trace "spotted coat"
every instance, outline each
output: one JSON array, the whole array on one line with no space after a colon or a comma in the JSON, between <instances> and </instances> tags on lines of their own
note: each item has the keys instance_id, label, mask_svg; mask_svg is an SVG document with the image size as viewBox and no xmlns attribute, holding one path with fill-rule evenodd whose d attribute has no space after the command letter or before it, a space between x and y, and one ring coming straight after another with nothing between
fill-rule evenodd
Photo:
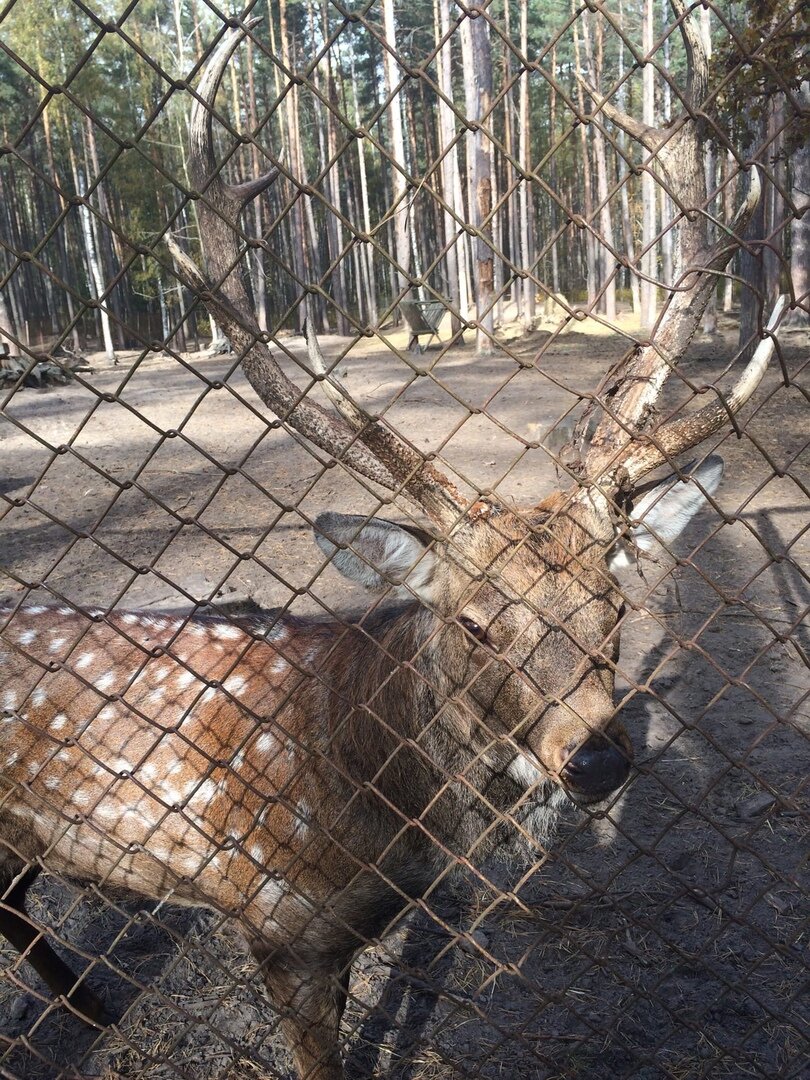
<instances>
[{"instance_id":1,"label":"spotted coat","mask_svg":"<svg viewBox=\"0 0 810 1080\"><path fill-rule=\"evenodd\" d=\"M0 827L18 856L29 860L46 855L50 870L132 889L150 896L238 911L261 933L266 920L284 916L276 907L284 894L305 908L319 857L307 858L309 806L318 783L312 745L305 747L300 715L282 705L316 677L311 661L319 630L310 626L304 639L297 619L280 619L268 627L248 619L236 624L214 617L177 618L132 612L84 615L66 609L32 607L0 613L0 707ZM289 866L285 886L271 866Z\"/></svg>"}]
</instances>

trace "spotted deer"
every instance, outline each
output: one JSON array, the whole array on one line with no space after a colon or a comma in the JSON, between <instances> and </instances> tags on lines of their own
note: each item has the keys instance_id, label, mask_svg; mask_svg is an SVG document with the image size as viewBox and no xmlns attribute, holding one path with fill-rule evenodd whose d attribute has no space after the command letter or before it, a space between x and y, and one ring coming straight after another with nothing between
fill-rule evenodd
<instances>
[{"instance_id":1,"label":"spotted deer","mask_svg":"<svg viewBox=\"0 0 810 1080\"><path fill-rule=\"evenodd\" d=\"M282 372L259 331L238 265L244 254L237 231L240 212L273 180L274 172L235 188L221 180L213 148L210 111L225 68L245 29L226 32L204 72L191 114L191 181L196 192L207 264L204 274L175 246L175 262L229 338L253 387L286 426L423 514L424 528L360 515L324 514L314 522L319 549L344 576L388 598L361 618L302 619L276 613L241 618L23 606L2 612L0 768L0 928L64 1002L92 1023L104 1024L105 1010L85 982L57 957L23 907L26 888L38 869L163 901L208 906L239 921L279 1015L300 1078L340 1080L339 1028L353 959L367 942L381 938L448 867L480 858L497 826L542 846L562 803L602 801L622 787L630 770L631 744L614 708L614 673L624 605L613 570L633 552L671 541L720 482L722 463L712 456L691 472L645 489L642 479L717 432L749 399L766 370L782 305L734 388L686 415L662 417L653 409L662 386L692 338L719 272L726 266L759 196L756 170L744 203L715 244L708 244L701 214L684 214L678 225L679 277L653 341L635 348L597 398L603 413L574 484L529 506L509 506L492 494L468 496L392 428L351 400L323 359L311 325L306 334L310 367L335 406L334 413L312 400ZM693 123L707 94L705 54L691 15L680 21L690 60L690 99L682 117L663 132L643 131L616 112L612 119L652 146L684 210L707 205L702 148L705 130Z\"/></svg>"}]
</instances>

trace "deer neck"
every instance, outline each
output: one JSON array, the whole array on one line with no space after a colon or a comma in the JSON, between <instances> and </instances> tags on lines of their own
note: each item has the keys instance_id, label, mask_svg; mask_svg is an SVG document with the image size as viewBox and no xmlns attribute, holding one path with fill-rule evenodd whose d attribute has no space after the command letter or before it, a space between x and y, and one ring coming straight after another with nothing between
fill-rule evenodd
<instances>
[{"instance_id":1,"label":"deer neck","mask_svg":"<svg viewBox=\"0 0 810 1080\"><path fill-rule=\"evenodd\" d=\"M373 790L377 816L383 807L393 809L393 827L399 832L405 820L415 821L413 843L432 835L447 849L462 848L479 822L467 829L464 822L475 799L470 788L490 768L476 757L475 741L470 737L470 717L450 703L455 673L444 660L443 631L430 611L413 604L382 610L332 650L324 683L333 687L326 710L330 756L353 790ZM453 779L464 775L464 784Z\"/></svg>"}]
</instances>

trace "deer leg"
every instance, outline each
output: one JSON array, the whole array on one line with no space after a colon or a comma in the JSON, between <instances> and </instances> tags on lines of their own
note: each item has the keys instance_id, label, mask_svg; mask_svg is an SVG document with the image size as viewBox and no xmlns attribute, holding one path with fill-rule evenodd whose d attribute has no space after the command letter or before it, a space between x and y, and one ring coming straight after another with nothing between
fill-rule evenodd
<instances>
[{"instance_id":1,"label":"deer leg","mask_svg":"<svg viewBox=\"0 0 810 1080\"><path fill-rule=\"evenodd\" d=\"M292 1054L299 1080L343 1080L344 1074L339 1048L339 1025L346 1001L349 977L348 965L331 968L327 970L314 968L306 970L287 965L277 952L269 955L266 950L255 946L252 950L262 966L264 980L271 1000L279 1008L281 1028Z\"/></svg>"},{"instance_id":2,"label":"deer leg","mask_svg":"<svg viewBox=\"0 0 810 1080\"><path fill-rule=\"evenodd\" d=\"M25 915L24 907L27 890L39 874L39 867L25 868L25 862L0 847L0 933L25 957L55 996L65 999L82 1018L94 1026L103 1027L110 1022L99 999L81 983L76 987L77 977L71 969L56 953L43 937L41 932ZM18 880L9 890L8 885L17 876Z\"/></svg>"}]
</instances>

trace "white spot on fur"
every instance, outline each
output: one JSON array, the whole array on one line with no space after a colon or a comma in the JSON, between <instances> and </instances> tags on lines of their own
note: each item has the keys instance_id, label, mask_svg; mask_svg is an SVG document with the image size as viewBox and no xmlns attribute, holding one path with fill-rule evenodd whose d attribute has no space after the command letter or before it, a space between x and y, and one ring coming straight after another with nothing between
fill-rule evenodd
<instances>
[{"instance_id":1,"label":"white spot on fur","mask_svg":"<svg viewBox=\"0 0 810 1080\"><path fill-rule=\"evenodd\" d=\"M257 844L250 845L249 852L250 856L258 863L263 863L264 859L264 851L261 845Z\"/></svg>"},{"instance_id":2,"label":"white spot on fur","mask_svg":"<svg viewBox=\"0 0 810 1080\"><path fill-rule=\"evenodd\" d=\"M216 697L218 692L217 688L213 687L208 687L203 693L200 698L200 702L207 702L212 700Z\"/></svg>"},{"instance_id":3,"label":"white spot on fur","mask_svg":"<svg viewBox=\"0 0 810 1080\"><path fill-rule=\"evenodd\" d=\"M166 679L172 669L168 666L164 665L156 668L151 674L154 681L157 682L161 682Z\"/></svg>"},{"instance_id":4,"label":"white spot on fur","mask_svg":"<svg viewBox=\"0 0 810 1080\"><path fill-rule=\"evenodd\" d=\"M218 795L216 783L211 779L206 779L194 793L194 799L201 799L207 801L213 800Z\"/></svg>"},{"instance_id":5,"label":"white spot on fur","mask_svg":"<svg viewBox=\"0 0 810 1080\"><path fill-rule=\"evenodd\" d=\"M45 613L49 609L45 606L40 605L36 605L25 609L25 614L30 615L40 615Z\"/></svg>"},{"instance_id":6,"label":"white spot on fur","mask_svg":"<svg viewBox=\"0 0 810 1080\"><path fill-rule=\"evenodd\" d=\"M50 727L54 730L58 731L63 729L66 725L67 721L67 715L60 713L55 716L51 722Z\"/></svg>"},{"instance_id":7,"label":"white spot on fur","mask_svg":"<svg viewBox=\"0 0 810 1080\"><path fill-rule=\"evenodd\" d=\"M33 706L42 706L47 700L47 693L43 688L39 687L33 691L31 698L31 702Z\"/></svg>"},{"instance_id":8,"label":"white spot on fur","mask_svg":"<svg viewBox=\"0 0 810 1080\"><path fill-rule=\"evenodd\" d=\"M125 772L132 772L134 768L133 762L121 756L118 756L111 759L108 763L108 768L114 772L120 773Z\"/></svg>"},{"instance_id":9,"label":"white spot on fur","mask_svg":"<svg viewBox=\"0 0 810 1080\"><path fill-rule=\"evenodd\" d=\"M196 676L191 671L185 670L178 675L176 682L178 689L184 689L192 685L196 680Z\"/></svg>"},{"instance_id":10,"label":"white spot on fur","mask_svg":"<svg viewBox=\"0 0 810 1080\"><path fill-rule=\"evenodd\" d=\"M21 645L30 645L35 641L37 634L35 630L31 629L27 629L20 634L18 640Z\"/></svg>"},{"instance_id":11,"label":"white spot on fur","mask_svg":"<svg viewBox=\"0 0 810 1080\"><path fill-rule=\"evenodd\" d=\"M3 708L10 711L15 710L18 704L18 700L15 691L8 690L3 693Z\"/></svg>"},{"instance_id":12,"label":"white spot on fur","mask_svg":"<svg viewBox=\"0 0 810 1080\"><path fill-rule=\"evenodd\" d=\"M308 828L308 824L311 810L306 801L302 799L297 804L296 816L293 827L293 836L297 838L304 836Z\"/></svg>"},{"instance_id":13,"label":"white spot on fur","mask_svg":"<svg viewBox=\"0 0 810 1080\"><path fill-rule=\"evenodd\" d=\"M81 670L89 666L95 661L95 654L89 652L83 654L75 663L75 670Z\"/></svg>"},{"instance_id":14,"label":"white spot on fur","mask_svg":"<svg viewBox=\"0 0 810 1080\"><path fill-rule=\"evenodd\" d=\"M156 778L157 774L157 767L151 763L147 763L141 767L137 774L142 781L150 781Z\"/></svg>"},{"instance_id":15,"label":"white spot on fur","mask_svg":"<svg viewBox=\"0 0 810 1080\"><path fill-rule=\"evenodd\" d=\"M279 656L274 661L271 667L272 672L279 675L283 673L288 669L289 665L287 661L283 657ZM307 658L311 660L311 657Z\"/></svg>"},{"instance_id":16,"label":"white spot on fur","mask_svg":"<svg viewBox=\"0 0 810 1080\"><path fill-rule=\"evenodd\" d=\"M211 632L213 636L221 640L237 640L242 636L241 631L237 628L227 624L217 624L212 628Z\"/></svg>"},{"instance_id":17,"label":"white spot on fur","mask_svg":"<svg viewBox=\"0 0 810 1080\"><path fill-rule=\"evenodd\" d=\"M171 781L169 781L167 773L167 777L162 779L158 782L156 790L158 795L167 802L171 804L182 804L188 797L196 782L195 778L187 778L177 786ZM171 771L175 774L180 770L176 767Z\"/></svg>"},{"instance_id":18,"label":"white spot on fur","mask_svg":"<svg viewBox=\"0 0 810 1080\"><path fill-rule=\"evenodd\" d=\"M96 689L103 692L109 689L113 684L115 680L115 676L113 672L107 672L95 680L94 684Z\"/></svg>"},{"instance_id":19,"label":"white spot on fur","mask_svg":"<svg viewBox=\"0 0 810 1080\"><path fill-rule=\"evenodd\" d=\"M184 797L181 791L163 783L156 792L159 798L170 805L178 805L182 804Z\"/></svg>"},{"instance_id":20,"label":"white spot on fur","mask_svg":"<svg viewBox=\"0 0 810 1080\"><path fill-rule=\"evenodd\" d=\"M178 852L172 851L169 862L174 867L175 863L179 869L185 876L194 877L200 871L201 856L187 850Z\"/></svg>"},{"instance_id":21,"label":"white spot on fur","mask_svg":"<svg viewBox=\"0 0 810 1080\"><path fill-rule=\"evenodd\" d=\"M132 613L128 613L122 616L122 622L128 625L135 625L141 623L141 618L139 615Z\"/></svg>"},{"instance_id":22,"label":"white spot on fur","mask_svg":"<svg viewBox=\"0 0 810 1080\"><path fill-rule=\"evenodd\" d=\"M59 652L67 643L67 639L64 637L56 637L51 642L49 646L49 651L54 652Z\"/></svg>"},{"instance_id":23,"label":"white spot on fur","mask_svg":"<svg viewBox=\"0 0 810 1080\"><path fill-rule=\"evenodd\" d=\"M269 733L263 733L256 742L256 750L261 753L267 753L276 748L277 746L277 741L273 735Z\"/></svg>"},{"instance_id":24,"label":"white spot on fur","mask_svg":"<svg viewBox=\"0 0 810 1080\"><path fill-rule=\"evenodd\" d=\"M16 762L19 758L19 752L14 750L7 758L5 764L5 768L11 768Z\"/></svg>"},{"instance_id":25,"label":"white spot on fur","mask_svg":"<svg viewBox=\"0 0 810 1080\"><path fill-rule=\"evenodd\" d=\"M224 687L232 694L237 694L245 687L246 681L244 677L235 675L227 678L223 684Z\"/></svg>"},{"instance_id":26,"label":"white spot on fur","mask_svg":"<svg viewBox=\"0 0 810 1080\"><path fill-rule=\"evenodd\" d=\"M285 890L283 885L278 879L272 878L268 878L260 889L255 902L261 907L266 909L270 908L274 909L285 894Z\"/></svg>"}]
</instances>

